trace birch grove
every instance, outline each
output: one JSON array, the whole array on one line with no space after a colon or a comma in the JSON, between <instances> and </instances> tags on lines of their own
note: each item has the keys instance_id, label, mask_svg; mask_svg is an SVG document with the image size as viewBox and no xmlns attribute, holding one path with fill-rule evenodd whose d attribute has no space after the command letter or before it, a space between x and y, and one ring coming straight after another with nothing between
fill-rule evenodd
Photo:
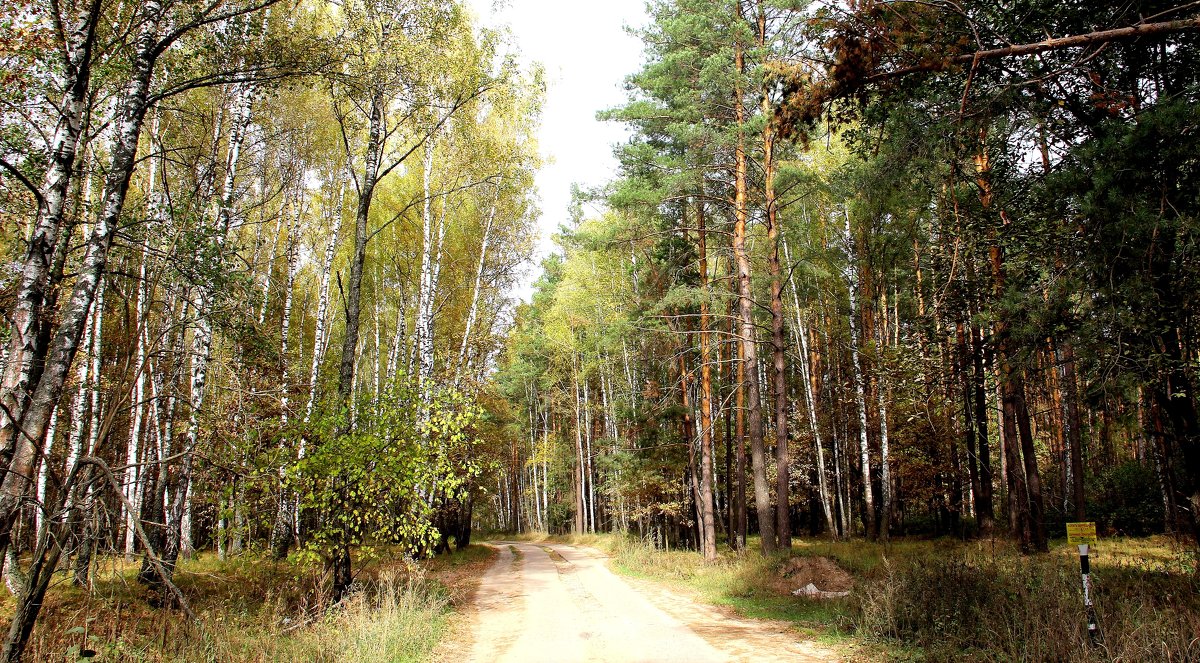
<instances>
[{"instance_id":1,"label":"birch grove","mask_svg":"<svg viewBox=\"0 0 1200 663\"><path fill-rule=\"evenodd\" d=\"M462 444L478 444L469 418L446 423L443 407L470 414L503 332L510 291L532 246L532 179L541 76L497 55L506 46L458 5L399 1L336 6L323 3L216 2L199 9L165 0L141 4L75 3L13 16L28 28L23 37L60 39L61 51L23 51L5 64L48 72L26 82L37 113L3 115L4 127L45 143L34 152L5 154L3 216L20 220L22 232L4 240L16 268L4 287L19 291L6 318L1 446L7 470L0 500L0 541L18 608L4 647L5 660L20 660L54 569L70 560L78 581L88 587L91 568L107 555L142 556L141 580L164 597L177 597L173 570L195 549L216 548L222 556L243 554L262 542L284 556L291 549L323 558L341 578L350 578L345 550L361 541L329 534L364 525L336 521L323 500L339 479L324 472L323 458L362 432L326 425L359 407L352 390L398 413L408 368L397 363L420 328L426 422L405 435L437 436L461 428ZM387 536L420 555L433 550L429 533L452 517L469 524L475 484L459 481L459 448L443 441L444 454L418 454L422 477L443 474L435 509L416 510ZM415 241L409 229L421 207L436 211L432 246ZM424 290L405 254L430 264ZM374 35L381 40L355 51L346 34ZM408 166L427 154L436 179ZM445 258L449 246L461 247L471 259ZM363 325L374 332L374 342L361 343ZM461 546L470 526L456 523ZM68 28L53 36L53 20Z\"/></svg>"}]
</instances>

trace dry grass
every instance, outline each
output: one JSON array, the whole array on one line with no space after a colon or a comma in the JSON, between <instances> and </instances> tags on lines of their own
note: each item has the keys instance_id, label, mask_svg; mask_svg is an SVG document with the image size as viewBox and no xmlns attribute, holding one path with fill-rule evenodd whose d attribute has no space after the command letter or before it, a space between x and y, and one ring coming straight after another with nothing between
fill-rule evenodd
<instances>
[{"instance_id":1,"label":"dry grass","mask_svg":"<svg viewBox=\"0 0 1200 663\"><path fill-rule=\"evenodd\" d=\"M200 626L190 624L179 612L151 607L153 596L133 580L137 565L106 557L97 571L91 594L69 584L65 576L49 593L43 613L31 640L27 661L70 661L81 650L94 650L99 661L423 661L441 636L449 609L465 599L493 553L486 547L473 547L464 552L415 564L397 559L372 564L361 571L355 593L335 608L320 600L321 569L294 561L276 562L250 555L223 562L208 554L184 563L177 572L178 583L202 621ZM0 616L12 612L11 596L0 602Z\"/></svg>"}]
</instances>

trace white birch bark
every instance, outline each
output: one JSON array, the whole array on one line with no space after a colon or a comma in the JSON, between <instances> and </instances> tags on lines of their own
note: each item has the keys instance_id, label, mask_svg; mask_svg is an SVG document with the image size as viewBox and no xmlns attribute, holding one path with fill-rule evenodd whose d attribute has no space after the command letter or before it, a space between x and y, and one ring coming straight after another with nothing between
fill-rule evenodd
<instances>
[{"instance_id":1,"label":"white birch bark","mask_svg":"<svg viewBox=\"0 0 1200 663\"><path fill-rule=\"evenodd\" d=\"M424 154L423 171L424 197L422 211L423 234L422 239L422 255L420 279L418 294L418 313L416 335L419 386L422 403L421 421L424 421L431 398L431 382L433 367L433 356L432 321L435 262L434 218L432 212L431 186L435 140L432 135L426 142Z\"/></svg>"},{"instance_id":2,"label":"white birch bark","mask_svg":"<svg viewBox=\"0 0 1200 663\"><path fill-rule=\"evenodd\" d=\"M875 345L877 360L877 399L880 433L881 479L881 512L880 535L883 540L888 540L891 506L891 496L889 450L889 433L887 420L886 391L885 375L882 369L882 358L880 342L876 338Z\"/></svg>"},{"instance_id":3,"label":"white birch bark","mask_svg":"<svg viewBox=\"0 0 1200 663\"><path fill-rule=\"evenodd\" d=\"M383 293L381 270L377 270L373 299L373 369L372 381L373 387L372 405L376 416L380 416L380 398L383 388L383 372L382 357L383 351L381 346L382 322L381 302Z\"/></svg>"},{"instance_id":4,"label":"white birch bark","mask_svg":"<svg viewBox=\"0 0 1200 663\"><path fill-rule=\"evenodd\" d=\"M268 309L273 266L277 255L279 238L283 229L284 215L282 211L278 216L270 242L270 248L267 252L266 261L263 270L263 278L261 286L262 297L258 314L258 321L260 325L264 323Z\"/></svg>"},{"instance_id":5,"label":"white birch bark","mask_svg":"<svg viewBox=\"0 0 1200 663\"><path fill-rule=\"evenodd\" d=\"M330 286L332 267L340 234L345 192L345 178L339 183L336 217L332 224L333 230L328 239L322 263L312 358L309 373L309 391L304 411L304 424L309 423L315 406L318 391L317 382L321 362L327 350L330 320ZM299 458L303 460L305 452L305 441L302 437L298 454Z\"/></svg>"},{"instance_id":6,"label":"white birch bark","mask_svg":"<svg viewBox=\"0 0 1200 663\"><path fill-rule=\"evenodd\" d=\"M32 330L38 326L37 315L17 317L14 332L16 338L5 379L0 386L0 400L4 400L11 414L0 420L0 455L11 454L0 491L0 545L6 545L21 508L32 471L36 448L44 437L51 414L60 399L66 377L76 353L98 285L107 265L110 249L117 230L135 163L138 143L149 98L149 88L157 57L170 42L161 43L159 34L163 17L162 0L149 0L141 6L140 25L130 75L116 108L114 127L116 134L98 216L85 250L69 299L62 307L46 353L44 369L36 387L30 384L24 367L30 357L22 355L28 349L35 349L36 339L25 335L27 322ZM17 297L27 303L40 304L42 280L35 279L32 291L27 292L24 281ZM58 231L50 229L43 239L53 236ZM31 398L25 398L32 386Z\"/></svg>"},{"instance_id":7,"label":"white birch bark","mask_svg":"<svg viewBox=\"0 0 1200 663\"><path fill-rule=\"evenodd\" d=\"M92 339L95 321L94 312L90 309L82 343L88 354L83 361L77 362L77 372L78 388L73 399L71 407L71 425L68 436L67 454L64 466L64 477L68 474L75 465L79 457L83 456L85 418L88 401L88 385L91 368L90 354L93 346ZM72 505L68 491L65 506L69 509Z\"/></svg>"},{"instance_id":8,"label":"white birch bark","mask_svg":"<svg viewBox=\"0 0 1200 663\"><path fill-rule=\"evenodd\" d=\"M850 309L849 322L851 334L851 351L857 410L860 427L860 446L862 467L864 498L864 508L866 512L866 523L868 536L874 536L871 525L874 521L874 497L870 473L871 468L869 452L868 431L865 397L864 381L859 350L858 310L857 291L859 284L857 270L854 264L855 257L853 253L849 213L845 210L845 232L847 251L847 261L846 276L848 285Z\"/></svg>"},{"instance_id":9,"label":"white birch bark","mask_svg":"<svg viewBox=\"0 0 1200 663\"><path fill-rule=\"evenodd\" d=\"M40 532L45 520L46 494L50 464L56 436L60 407L56 406L51 417L42 454L42 459L39 469L36 490L35 531Z\"/></svg>"},{"instance_id":10,"label":"white birch bark","mask_svg":"<svg viewBox=\"0 0 1200 663\"><path fill-rule=\"evenodd\" d=\"M291 310L293 305L295 282L298 270L297 240L303 214L303 207L298 192L294 219L289 228L285 250L286 268L287 268L280 336L281 390L280 402L281 422L285 430L289 421L290 397L289 347ZM270 547L277 558L286 555L285 538L289 538L296 529L296 515L298 498L295 492L286 488L287 463L283 463L277 468L280 488L278 509L271 533ZM298 447L303 448L303 437Z\"/></svg>"},{"instance_id":11,"label":"white birch bark","mask_svg":"<svg viewBox=\"0 0 1200 663\"><path fill-rule=\"evenodd\" d=\"M585 482L587 489L587 524L589 533L595 533L595 497L594 472L592 455L592 415L589 400L589 390L586 380L583 385L583 408L586 472Z\"/></svg>"},{"instance_id":12,"label":"white birch bark","mask_svg":"<svg viewBox=\"0 0 1200 663\"><path fill-rule=\"evenodd\" d=\"M139 268L135 306L135 350L134 383L132 387L130 429L126 453L126 469L123 476L126 497L132 506L132 511L125 510L125 527L124 552L128 560L135 553L136 535L134 520L140 512L141 484L142 469L138 464L145 406L145 398L148 333L146 329L148 292L147 267L149 261L150 233L147 232L142 245L142 254ZM151 159L149 173L148 194L150 201L149 215L151 222L158 220L156 175L158 159ZM158 121L156 116L151 134L157 133Z\"/></svg>"},{"instance_id":13,"label":"white birch bark","mask_svg":"<svg viewBox=\"0 0 1200 663\"><path fill-rule=\"evenodd\" d=\"M548 424L544 424L541 454L542 454L542 510L546 517L546 521L544 524L544 529L548 530L549 505L548 500L549 436L549 428ZM542 419L547 420L549 415L547 412Z\"/></svg>"},{"instance_id":14,"label":"white birch bark","mask_svg":"<svg viewBox=\"0 0 1200 663\"><path fill-rule=\"evenodd\" d=\"M288 231L287 241L285 246L286 274L280 337L281 387L281 422L286 426L289 419L290 397L290 363L288 358L290 347L290 327L295 285L298 272L298 260L297 249L298 237L303 214L302 202L298 193L295 214Z\"/></svg>"},{"instance_id":15,"label":"white birch bark","mask_svg":"<svg viewBox=\"0 0 1200 663\"><path fill-rule=\"evenodd\" d=\"M89 395L91 410L91 419L87 446L88 455L92 455L96 447L101 426L101 401L100 384L102 360L103 318L105 291L105 283L102 279L97 288L93 311L91 355L91 370L89 378Z\"/></svg>"},{"instance_id":16,"label":"white birch bark","mask_svg":"<svg viewBox=\"0 0 1200 663\"><path fill-rule=\"evenodd\" d=\"M585 462L583 448L583 422L579 384L579 377L575 354L572 351L573 373L573 387L575 407L574 419L577 472L578 481L576 487L577 494L575 523L577 533L586 533L587 529L586 509Z\"/></svg>"},{"instance_id":17,"label":"white birch bark","mask_svg":"<svg viewBox=\"0 0 1200 663\"><path fill-rule=\"evenodd\" d=\"M190 484L194 455L199 439L199 415L203 408L207 389L208 365L211 358L213 337L209 316L213 293L206 287L202 286L197 298L196 315L193 337L190 374L189 411L186 444L177 481L176 491L167 514L167 542L163 558L172 562L180 552L188 553L182 548L186 538L183 532L185 513L190 510ZM250 85L241 85L235 91L233 116L231 120L224 178L215 216L217 255L222 257L225 243L232 224L235 182L243 141L250 122L254 90Z\"/></svg>"},{"instance_id":18,"label":"white birch bark","mask_svg":"<svg viewBox=\"0 0 1200 663\"><path fill-rule=\"evenodd\" d=\"M471 333L476 320L478 303L489 243L490 233L497 210L499 191L493 200L486 219L482 236L479 257L472 292L472 297L457 360L457 372L460 380L466 371L467 350Z\"/></svg>"},{"instance_id":19,"label":"white birch bark","mask_svg":"<svg viewBox=\"0 0 1200 663\"><path fill-rule=\"evenodd\" d=\"M180 535L180 556L186 559L190 559L195 556L195 551L193 539L192 516L193 508L192 504L193 494L190 488L184 494L184 506L180 523L181 534Z\"/></svg>"},{"instance_id":20,"label":"white birch bark","mask_svg":"<svg viewBox=\"0 0 1200 663\"><path fill-rule=\"evenodd\" d=\"M17 433L35 388L31 381L38 343L39 313L52 264L63 232L69 230L65 224L65 213L80 140L83 119L88 106L91 54L101 10L101 1L93 0L68 27L63 51L64 67L63 93L58 106L59 116L49 143L48 164L41 187L41 198L37 216L29 231L27 251L21 263L16 302L11 317L11 339L6 348L4 371L0 386L0 401L4 406L0 411L0 457L14 454L12 471L24 471L20 451L30 442Z\"/></svg>"},{"instance_id":21,"label":"white birch bark","mask_svg":"<svg viewBox=\"0 0 1200 663\"><path fill-rule=\"evenodd\" d=\"M386 370L386 377L389 382L395 377L398 369L398 363L401 351L405 344L407 322L405 314L407 306L407 298L402 291L397 306L394 332L390 348Z\"/></svg>"}]
</instances>

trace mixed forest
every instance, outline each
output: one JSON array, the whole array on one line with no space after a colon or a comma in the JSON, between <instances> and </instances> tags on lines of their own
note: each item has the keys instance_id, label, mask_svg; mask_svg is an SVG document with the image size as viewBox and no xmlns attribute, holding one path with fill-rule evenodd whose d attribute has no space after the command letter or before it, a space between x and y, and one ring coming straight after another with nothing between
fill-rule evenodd
<instances>
[{"instance_id":1,"label":"mixed forest","mask_svg":"<svg viewBox=\"0 0 1200 663\"><path fill-rule=\"evenodd\" d=\"M750 534L764 553L790 546L793 534L881 539L908 534L1012 537L1025 552L1045 551L1067 521L1097 520L1112 535L1170 532L1195 541L1200 441L1195 397L1198 175L1198 19L1192 4L1037 2L677 2L652 2L642 69L627 78L628 102L601 115L631 127L632 139L616 148L622 175L603 189L577 193L577 216L557 238L561 251L547 262L531 303L521 307L495 378L525 436L500 478L493 508L496 527L585 531L632 530L663 545L695 547L713 559L718 545L747 546Z\"/></svg>"},{"instance_id":2,"label":"mixed forest","mask_svg":"<svg viewBox=\"0 0 1200 663\"><path fill-rule=\"evenodd\" d=\"M1171 534L1193 550L1200 539L1200 346L1200 12L1196 2L652 0L641 68L626 79L627 102L599 114L630 129L614 182L577 191L528 302L514 300L536 248L542 70L524 63L506 31L484 27L462 3L427 0L19 0L0 9L0 305L0 553L13 607L2 660L21 661L51 586L73 581L86 590L103 564L129 562L154 603L194 617L175 570L199 551L298 560L323 570L318 590L335 603L351 592L362 564L381 557L429 558L471 542L472 530L561 533L628 532L661 549L780 551L798 536L883 541L912 535L1009 539L1022 554L1038 556L1070 521L1096 520L1103 535Z\"/></svg>"}]
</instances>

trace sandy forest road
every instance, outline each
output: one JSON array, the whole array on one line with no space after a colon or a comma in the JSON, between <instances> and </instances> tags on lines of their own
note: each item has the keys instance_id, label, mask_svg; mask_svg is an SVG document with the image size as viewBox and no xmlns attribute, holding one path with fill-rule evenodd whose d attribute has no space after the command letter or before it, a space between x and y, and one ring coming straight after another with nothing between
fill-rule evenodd
<instances>
[{"instance_id":1,"label":"sandy forest road","mask_svg":"<svg viewBox=\"0 0 1200 663\"><path fill-rule=\"evenodd\" d=\"M777 661L820 662L837 660L833 654L801 639L783 624L735 618L711 606L701 605L649 582L628 582L609 571L603 554L591 549L566 545L513 542L494 542L500 553L478 588L475 605L466 642L458 642L459 656L475 662L562 662L587 661L619 663L640 661L704 663L723 661Z\"/></svg>"}]
</instances>

